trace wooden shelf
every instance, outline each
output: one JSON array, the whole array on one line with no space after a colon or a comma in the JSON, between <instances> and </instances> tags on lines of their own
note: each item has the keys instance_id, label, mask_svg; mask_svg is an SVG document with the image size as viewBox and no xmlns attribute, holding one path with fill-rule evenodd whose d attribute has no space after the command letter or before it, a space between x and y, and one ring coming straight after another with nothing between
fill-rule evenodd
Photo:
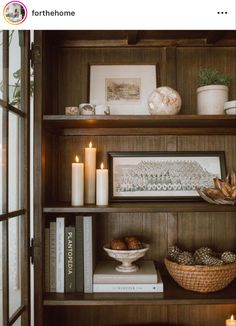
<instances>
[{"instance_id":1,"label":"wooden shelf","mask_svg":"<svg viewBox=\"0 0 236 326\"><path fill-rule=\"evenodd\" d=\"M156 212L236 212L236 206L224 205L219 205L209 204L205 202L197 202L148 202L118 203L112 203L107 206L86 205L84 206L71 206L69 203L65 204L48 205L43 208L43 213L121 213Z\"/></svg>"},{"instance_id":2,"label":"wooden shelf","mask_svg":"<svg viewBox=\"0 0 236 326\"><path fill-rule=\"evenodd\" d=\"M51 132L67 135L147 135L160 134L181 135L230 134L236 134L236 116L234 115L184 115L168 116L162 115L158 116L148 115L133 116L129 115L91 116L77 116L55 115L44 115L43 117L44 127Z\"/></svg>"},{"instance_id":3,"label":"wooden shelf","mask_svg":"<svg viewBox=\"0 0 236 326\"><path fill-rule=\"evenodd\" d=\"M226 288L218 292L204 294L185 290L179 286L172 280L168 274L163 277L164 283L164 293L94 293L90 294L80 293L63 294L53 293L45 293L44 304L46 306L61 306L59 305L68 306L95 306L121 305L164 305L162 304L171 305L188 305L199 304L203 305L208 304L236 304L236 280Z\"/></svg>"},{"instance_id":4,"label":"wooden shelf","mask_svg":"<svg viewBox=\"0 0 236 326\"><path fill-rule=\"evenodd\" d=\"M227 31L84 31L38 32L35 36L36 54L40 53L35 72L37 87L35 106L34 177L34 189L35 233L34 237L35 249L34 275L35 279L35 319L37 326L60 325L125 325L209 325L222 326L226 318L232 314L236 303L236 280L223 290L213 293L203 294L185 290L176 284L167 273L162 275L164 283L164 293L70 293L66 294L44 293L45 268L48 263L48 257L44 254L45 230L57 216L64 216L66 225L74 225L75 216L93 215L96 217L97 245L96 255L99 260L106 257L102 249L102 244L116 237L128 234L136 234L153 245L147 257L161 262L169 245L178 244L189 250L204 245L212 246L216 251L226 250L235 251L235 240L236 206L213 205L203 201L168 201L138 202L112 202L107 206L86 205L82 207L72 207L70 202L71 184L71 162L78 151L84 162L84 149L90 140L96 145L98 163L102 161L108 166L107 151L131 151L225 151L228 170L234 169L236 133L236 115L197 115L196 106L196 83L193 77L198 75L200 61L211 67L215 62L218 70L230 74L235 64L235 33ZM161 77L166 84L178 89L186 106L177 116L123 115L68 116L64 115L64 108L71 101L81 102L87 95L88 65L92 62L99 64L120 64L125 56L129 57L127 64L159 64ZM233 87L230 96L235 97L236 91Z\"/></svg>"}]
</instances>

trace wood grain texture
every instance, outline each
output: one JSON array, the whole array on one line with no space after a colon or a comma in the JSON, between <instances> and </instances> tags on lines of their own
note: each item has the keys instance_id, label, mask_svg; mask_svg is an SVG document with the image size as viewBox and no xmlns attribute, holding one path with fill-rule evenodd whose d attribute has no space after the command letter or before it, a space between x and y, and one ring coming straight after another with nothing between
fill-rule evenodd
<instances>
[{"instance_id":1,"label":"wood grain texture","mask_svg":"<svg viewBox=\"0 0 236 326\"><path fill-rule=\"evenodd\" d=\"M42 305L43 295L43 237L44 222L42 214L42 206L43 196L42 189L45 189L43 184L42 173L42 166L43 164L42 159L44 152L42 152L42 108L44 104L45 97L44 94L45 88L43 87L46 76L45 67L42 62L43 44L43 32L38 32L35 36L35 44L40 50L40 55L36 57L35 65L34 66L35 81L34 88L35 86L34 98L35 102L34 113L34 122L35 120L34 129L34 272L35 270L34 279L34 294L35 292L34 308L35 326L42 326L42 321L43 309Z\"/></svg>"},{"instance_id":2,"label":"wood grain texture","mask_svg":"<svg viewBox=\"0 0 236 326\"><path fill-rule=\"evenodd\" d=\"M220 326L225 325L225 320L230 317L231 314L236 312L235 305L198 305L158 306L137 306L128 306L80 307L59 307L45 307L44 325L55 325L62 326L66 325L77 326L79 321L80 325L89 326L124 326L128 325L143 326L145 325L154 326Z\"/></svg>"},{"instance_id":3,"label":"wood grain texture","mask_svg":"<svg viewBox=\"0 0 236 326\"><path fill-rule=\"evenodd\" d=\"M94 293L90 294L86 293L46 293L44 297L44 306L87 306L143 306L154 305L152 306L171 305L208 305L216 304L220 305L229 304L236 304L235 292L236 288L236 281L232 281L231 285L220 291L206 294L191 291L187 291L182 288L174 281L163 267L162 265L157 265L161 273L165 289L163 293Z\"/></svg>"},{"instance_id":4,"label":"wood grain texture","mask_svg":"<svg viewBox=\"0 0 236 326\"><path fill-rule=\"evenodd\" d=\"M145 49L131 48L106 49L106 48L101 49L61 48L58 55L58 79L51 81L56 85L58 80L58 105L57 111L54 106L54 112L57 114L64 114L65 106L79 106L77 105L88 101L88 88L89 78L88 73L90 64L124 64L155 64L160 63L162 50L161 48L149 48ZM162 78L162 70L160 66L160 72L157 72L158 77L160 73L160 81Z\"/></svg>"},{"instance_id":5,"label":"wood grain texture","mask_svg":"<svg viewBox=\"0 0 236 326\"><path fill-rule=\"evenodd\" d=\"M217 45L226 46L235 45L235 34L233 30L226 31L192 30L139 30L138 33L139 37L137 46L168 46L199 46L204 47L211 43L217 42ZM58 44L61 46L80 47L102 47L127 46L127 31L115 30L98 30L100 31L88 30L79 31L77 30L69 31L63 30L65 31L47 31L48 38L46 42Z\"/></svg>"},{"instance_id":6,"label":"wood grain texture","mask_svg":"<svg viewBox=\"0 0 236 326\"><path fill-rule=\"evenodd\" d=\"M129 213L119 213L113 214L99 216L98 219L99 228L97 230L97 244L98 260L108 258L102 247L106 244L111 242L111 240L116 239L124 238L126 236L136 236L143 242L150 244L150 249L144 257L148 259L153 259L157 261L162 261L166 254L167 250L167 214L161 213L152 214L148 213L144 214L140 213L133 214Z\"/></svg>"},{"instance_id":7,"label":"wood grain texture","mask_svg":"<svg viewBox=\"0 0 236 326\"><path fill-rule=\"evenodd\" d=\"M89 82L88 69L89 64L147 64L145 63L154 64L159 63L159 67L160 85L168 85L176 89L181 94L183 105L182 104L181 114L196 114L196 101L197 75L200 67L212 67L230 75L233 80L230 89L229 98L235 98L236 94L236 76L231 72L236 71L236 65L235 61L236 51L235 47L199 47L173 47L167 48L163 47L135 48L136 47L128 48L69 48L51 49L54 59L48 59L48 65L54 73L51 73L47 82L50 86L50 88L56 96L52 96L51 92L47 94L48 102L45 112L57 114L63 114L66 106L75 106L81 103L88 101L88 84Z\"/></svg>"},{"instance_id":8,"label":"wood grain texture","mask_svg":"<svg viewBox=\"0 0 236 326\"><path fill-rule=\"evenodd\" d=\"M80 115L76 116L60 115L43 115L43 122L45 129L54 134L62 134L70 136L77 135L145 135L212 135L236 134L236 119L235 115L217 115L213 116L209 115L179 115L175 116L157 115L107 115L98 115L88 116Z\"/></svg>"},{"instance_id":9,"label":"wood grain texture","mask_svg":"<svg viewBox=\"0 0 236 326\"><path fill-rule=\"evenodd\" d=\"M236 169L236 136L216 136L218 137L204 135L206 136L178 136L178 146L177 148L180 152L181 150L188 151L192 150L197 151L225 151L226 165L227 171L231 171L232 169Z\"/></svg>"},{"instance_id":10,"label":"wood grain texture","mask_svg":"<svg viewBox=\"0 0 236 326\"><path fill-rule=\"evenodd\" d=\"M163 201L158 202L117 202L111 203L107 206L86 205L82 206L71 206L71 202L63 203L57 202L53 204L44 206L43 211L44 213L57 214L69 214L91 213L95 214L100 213L153 213L157 212L164 213L189 212L187 213L196 212L236 212L236 207L231 205L213 205L208 203L204 201L195 202L191 201L187 202Z\"/></svg>"},{"instance_id":11,"label":"wood grain texture","mask_svg":"<svg viewBox=\"0 0 236 326\"><path fill-rule=\"evenodd\" d=\"M207 67L216 69L223 73L229 74L232 78L232 84L229 91L229 99L234 99L236 96L236 77L235 73L236 69L236 63L235 59L236 55L236 47L226 48L209 47L199 48L192 48L177 48L177 89L181 95L183 103L181 110L182 114L197 114L196 102L197 102L196 92L197 86L197 75L200 67Z\"/></svg>"},{"instance_id":12,"label":"wood grain texture","mask_svg":"<svg viewBox=\"0 0 236 326\"><path fill-rule=\"evenodd\" d=\"M193 213L189 214L183 213L178 213L178 244L185 249L190 250L194 250L202 246L208 246L212 248L217 251L224 251L228 250L235 251L236 249L236 224L235 213Z\"/></svg>"},{"instance_id":13,"label":"wood grain texture","mask_svg":"<svg viewBox=\"0 0 236 326\"><path fill-rule=\"evenodd\" d=\"M36 239L36 284L35 288L36 300L36 325L55 325L81 325L88 326L129 325L222 326L232 313L236 314L236 305L226 305L226 303L235 303L234 286L222 291L204 296L181 289L170 279L166 284L165 299L157 305L157 299L139 299L134 295L126 295L123 300L116 300L114 295L108 295L105 301L94 293L90 296L81 295L69 297L63 294L60 302L58 295L46 298L47 304L42 308L43 226L47 225L48 221L56 217L58 212L65 214L67 221L72 221L77 213L97 213L97 258L106 258L101 246L113 238L129 234L138 235L144 241L151 243L151 248L146 257L161 262L166 254L168 246L177 243L187 249L193 249L201 245L209 245L219 250L236 250L235 221L235 208L210 206L204 203L186 204L180 209L181 203L172 203L168 208L163 204L115 204L99 210L92 206L77 211L69 206L59 207L58 202L70 203L71 193L71 165L77 153L84 162L84 149L91 140L97 149L97 167L102 160L107 167L107 151L225 151L228 170L236 167L236 129L235 118L223 117L199 117L185 118L178 116L167 119L155 117L140 118L134 117L97 117L93 120L82 117L73 120L67 119L44 118L44 128L50 131L44 134L43 153L41 157L41 114L54 115L63 115L65 106L77 105L88 100L88 64L132 64L159 63L160 84L172 86L178 90L182 97L183 103L181 114L196 114L196 77L200 66L209 66L230 74L236 70L236 47L223 47L224 41L226 45L233 44L225 40L219 40L219 35L205 31L174 32L140 31L135 41L135 34L130 42L138 45L127 45L127 31L91 31L57 32L46 32L44 59L39 62L36 71L36 99L38 111L36 111L36 158L40 161L35 165L36 215L35 231ZM45 208L46 215L41 218L42 201L41 194L43 195L43 206L51 201L57 204L53 207ZM236 82L234 74L229 98L236 98ZM206 41L221 43L221 47L206 46ZM41 185L41 158L43 164L43 185ZM225 32L223 38L227 36L229 32ZM37 41L42 42L40 33L40 37Z\"/></svg>"},{"instance_id":14,"label":"wood grain texture","mask_svg":"<svg viewBox=\"0 0 236 326\"><path fill-rule=\"evenodd\" d=\"M227 170L235 169L236 155L236 137L234 136L171 136L120 136L97 136L93 135L89 136L58 136L55 138L49 138L47 141L45 162L47 161L46 167L47 167L44 187L46 196L47 202L71 202L71 164L77 154L80 158L80 162L84 162L84 148L88 146L91 140L93 144L97 149L97 168L102 161L108 167L108 162L107 153L111 151L170 151L174 150L183 151L225 151L226 162Z\"/></svg>"},{"instance_id":15,"label":"wood grain texture","mask_svg":"<svg viewBox=\"0 0 236 326\"><path fill-rule=\"evenodd\" d=\"M30 60L29 56L30 42L30 31L26 31L22 33L23 41L21 52L21 73L22 109L25 113L24 124L22 122L22 132L21 136L23 141L21 151L22 159L21 157L22 174L23 178L21 188L21 193L24 194L21 205L25 208L26 214L21 217L21 250L21 289L22 287L21 295L22 309L24 310L23 314L18 310L19 316L21 313L21 322L26 325L31 323L31 318L30 281L30 263L29 259L30 253L29 243L30 235L30 118L31 114L30 105L30 68L28 64Z\"/></svg>"},{"instance_id":16,"label":"wood grain texture","mask_svg":"<svg viewBox=\"0 0 236 326\"><path fill-rule=\"evenodd\" d=\"M86 326L91 326L95 325L100 326L136 325L143 324L158 323L160 326L166 319L166 314L167 310L165 306L158 307L152 308L154 307L142 307L130 306L132 307L120 306L98 307L81 307L71 308L65 307L56 312L56 308L47 309L46 316L48 319L45 320L45 325L73 325L71 326L78 325L78 319L80 324Z\"/></svg>"},{"instance_id":17,"label":"wood grain texture","mask_svg":"<svg viewBox=\"0 0 236 326\"><path fill-rule=\"evenodd\" d=\"M221 326L225 325L225 320L229 318L231 314L236 311L235 305L214 305L208 306L196 305L191 307L181 306L175 306L168 307L168 325L189 326Z\"/></svg>"}]
</instances>

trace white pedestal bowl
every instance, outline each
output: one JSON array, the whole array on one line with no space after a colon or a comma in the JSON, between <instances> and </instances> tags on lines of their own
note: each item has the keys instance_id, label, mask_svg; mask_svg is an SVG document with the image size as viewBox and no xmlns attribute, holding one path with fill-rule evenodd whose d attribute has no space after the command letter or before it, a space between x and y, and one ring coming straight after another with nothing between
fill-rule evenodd
<instances>
[{"instance_id":1,"label":"white pedestal bowl","mask_svg":"<svg viewBox=\"0 0 236 326\"><path fill-rule=\"evenodd\" d=\"M116 269L117 271L122 272L128 273L131 272L135 272L138 270L138 266L132 263L137 260L144 256L149 249L149 245L144 243L143 242L143 247L142 249L132 250L117 250L111 249L109 245L106 245L102 248L107 252L108 256L122 263L122 264L117 266Z\"/></svg>"}]
</instances>

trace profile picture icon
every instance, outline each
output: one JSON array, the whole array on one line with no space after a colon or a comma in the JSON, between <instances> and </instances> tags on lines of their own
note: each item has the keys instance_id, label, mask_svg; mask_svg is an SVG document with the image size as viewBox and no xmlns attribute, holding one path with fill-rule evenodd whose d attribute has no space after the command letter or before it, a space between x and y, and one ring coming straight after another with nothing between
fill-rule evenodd
<instances>
[{"instance_id":1,"label":"profile picture icon","mask_svg":"<svg viewBox=\"0 0 236 326\"><path fill-rule=\"evenodd\" d=\"M22 2L18 1L11 1L6 4L3 10L3 15L6 21L11 24L16 25L18 25L24 22L27 16L27 9L25 5Z\"/></svg>"}]
</instances>

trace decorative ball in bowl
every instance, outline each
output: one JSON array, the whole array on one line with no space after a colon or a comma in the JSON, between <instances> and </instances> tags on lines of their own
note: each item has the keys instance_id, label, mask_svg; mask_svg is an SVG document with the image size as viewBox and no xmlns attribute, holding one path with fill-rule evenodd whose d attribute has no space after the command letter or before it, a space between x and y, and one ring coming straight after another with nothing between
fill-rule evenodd
<instances>
[{"instance_id":1,"label":"decorative ball in bowl","mask_svg":"<svg viewBox=\"0 0 236 326\"><path fill-rule=\"evenodd\" d=\"M142 248L140 249L127 250L127 249L122 250L112 249L111 248L109 244L104 246L104 250L107 252L108 256L122 263L122 264L117 266L116 269L117 271L122 272L128 273L131 272L135 272L138 270L138 266L132 263L144 256L149 249L149 245L144 243L142 243Z\"/></svg>"}]
</instances>

